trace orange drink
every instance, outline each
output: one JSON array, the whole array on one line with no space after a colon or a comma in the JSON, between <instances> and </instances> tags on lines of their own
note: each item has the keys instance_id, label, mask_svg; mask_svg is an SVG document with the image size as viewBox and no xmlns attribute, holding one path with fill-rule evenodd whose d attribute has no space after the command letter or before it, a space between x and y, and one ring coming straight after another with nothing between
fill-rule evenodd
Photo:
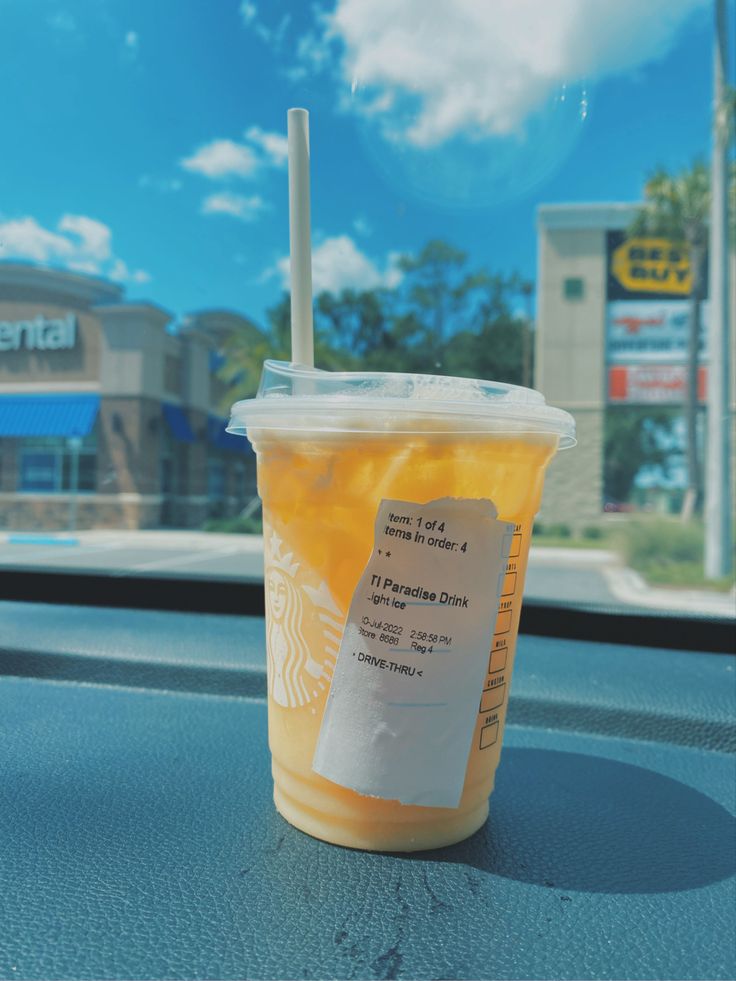
<instances>
[{"instance_id":1,"label":"orange drink","mask_svg":"<svg viewBox=\"0 0 736 981\"><path fill-rule=\"evenodd\" d=\"M234 406L230 431L247 431L257 453L259 494L263 500L268 688L268 721L276 807L287 820L310 835L341 845L376 850L419 850L463 840L484 823L501 749L532 523L540 503L545 467L559 446L572 443L572 421L566 414L546 406L537 392L489 383L416 376L330 374L267 362L259 398ZM506 544L494 581L482 584L489 627L481 657L483 677L467 710L469 749L457 763L465 777L457 807L424 806L357 792L314 772L314 758L351 602L374 549L374 526L381 501L413 502L420 505L446 498L491 501L505 526ZM411 662L412 651L391 656ZM463 656L452 670L464 671ZM441 549L454 547L437 536Z\"/></svg>"}]
</instances>

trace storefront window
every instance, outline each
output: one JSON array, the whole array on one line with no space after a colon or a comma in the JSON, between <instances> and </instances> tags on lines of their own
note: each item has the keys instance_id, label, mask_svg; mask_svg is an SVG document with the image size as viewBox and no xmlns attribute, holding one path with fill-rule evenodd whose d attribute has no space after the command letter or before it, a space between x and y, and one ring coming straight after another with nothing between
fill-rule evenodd
<instances>
[{"instance_id":1,"label":"storefront window","mask_svg":"<svg viewBox=\"0 0 736 981\"><path fill-rule=\"evenodd\" d=\"M59 489L58 483L58 455L54 452L41 452L30 449L22 449L21 454L19 476L20 481L18 490L26 491L53 492Z\"/></svg>"},{"instance_id":2,"label":"storefront window","mask_svg":"<svg viewBox=\"0 0 736 981\"><path fill-rule=\"evenodd\" d=\"M246 469L244 464L239 462L235 464L233 473L234 489L235 496L238 507L241 508L246 504L246 492L247 488L246 481Z\"/></svg>"},{"instance_id":3,"label":"storefront window","mask_svg":"<svg viewBox=\"0 0 736 981\"><path fill-rule=\"evenodd\" d=\"M223 499L225 495L225 467L224 462L220 459L211 459L208 464L208 496L212 502Z\"/></svg>"},{"instance_id":4,"label":"storefront window","mask_svg":"<svg viewBox=\"0 0 736 981\"><path fill-rule=\"evenodd\" d=\"M22 440L19 445L18 490L24 492L51 493L66 493L75 489L79 492L95 492L97 488L97 443L95 433L80 440L77 448L71 439L60 437L35 437ZM74 488L75 454L78 458L76 468L76 488Z\"/></svg>"}]
</instances>

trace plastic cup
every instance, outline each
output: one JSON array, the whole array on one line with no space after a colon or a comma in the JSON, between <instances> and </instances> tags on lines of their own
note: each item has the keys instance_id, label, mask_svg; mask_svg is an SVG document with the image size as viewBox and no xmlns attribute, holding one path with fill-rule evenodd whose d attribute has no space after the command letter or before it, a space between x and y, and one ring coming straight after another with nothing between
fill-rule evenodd
<instances>
[{"instance_id":1,"label":"plastic cup","mask_svg":"<svg viewBox=\"0 0 736 981\"><path fill-rule=\"evenodd\" d=\"M276 808L291 824L313 836L340 845L372 850L413 851L454 843L474 833L485 821L501 749L533 519L539 508L546 466L558 448L574 445L574 421L566 412L548 406L539 392L504 384L455 378L398 374L322 372L284 363L266 361L258 396L234 405L228 431L249 436L257 455L259 493L263 503L268 684L268 722ZM445 497L491 499L500 518L515 525L488 663L488 684L478 691L477 717L458 808L419 806L360 794L314 773L312 763L345 620L355 588L372 553L376 513L382 498L423 503Z\"/></svg>"}]
</instances>

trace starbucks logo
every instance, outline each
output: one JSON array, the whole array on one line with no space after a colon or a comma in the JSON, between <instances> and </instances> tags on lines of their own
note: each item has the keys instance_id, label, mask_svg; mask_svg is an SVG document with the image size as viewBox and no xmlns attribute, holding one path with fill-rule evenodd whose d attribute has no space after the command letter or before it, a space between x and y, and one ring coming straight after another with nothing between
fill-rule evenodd
<instances>
[{"instance_id":1,"label":"starbucks logo","mask_svg":"<svg viewBox=\"0 0 736 981\"><path fill-rule=\"evenodd\" d=\"M295 561L292 552L283 553L283 540L274 532L266 536L265 572L268 686L271 697L280 706L292 708L305 706L321 697L329 688L343 630L344 616L332 597L326 584L309 573L300 562Z\"/></svg>"}]
</instances>

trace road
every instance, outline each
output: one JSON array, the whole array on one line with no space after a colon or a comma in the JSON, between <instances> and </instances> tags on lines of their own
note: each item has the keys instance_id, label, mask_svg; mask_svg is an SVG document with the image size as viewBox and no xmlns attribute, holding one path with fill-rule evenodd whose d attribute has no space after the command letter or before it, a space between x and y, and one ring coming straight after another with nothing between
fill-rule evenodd
<instances>
[{"instance_id":1,"label":"road","mask_svg":"<svg viewBox=\"0 0 736 981\"><path fill-rule=\"evenodd\" d=\"M7 568L97 573L116 576L208 577L255 580L262 579L263 545L261 537L184 531L86 531L73 535L28 535L8 533L0 540L0 569ZM694 590L657 590L647 587L635 573L622 567L612 553L601 550L532 547L524 596L539 601L613 607L644 608L725 616L736 616L734 596Z\"/></svg>"},{"instance_id":2,"label":"road","mask_svg":"<svg viewBox=\"0 0 736 981\"><path fill-rule=\"evenodd\" d=\"M234 579L261 579L263 566L262 539L258 536L227 535L196 532L83 532L75 536L9 535L5 543L0 542L0 567L100 573L119 576L136 575L191 577L212 577Z\"/></svg>"}]
</instances>

